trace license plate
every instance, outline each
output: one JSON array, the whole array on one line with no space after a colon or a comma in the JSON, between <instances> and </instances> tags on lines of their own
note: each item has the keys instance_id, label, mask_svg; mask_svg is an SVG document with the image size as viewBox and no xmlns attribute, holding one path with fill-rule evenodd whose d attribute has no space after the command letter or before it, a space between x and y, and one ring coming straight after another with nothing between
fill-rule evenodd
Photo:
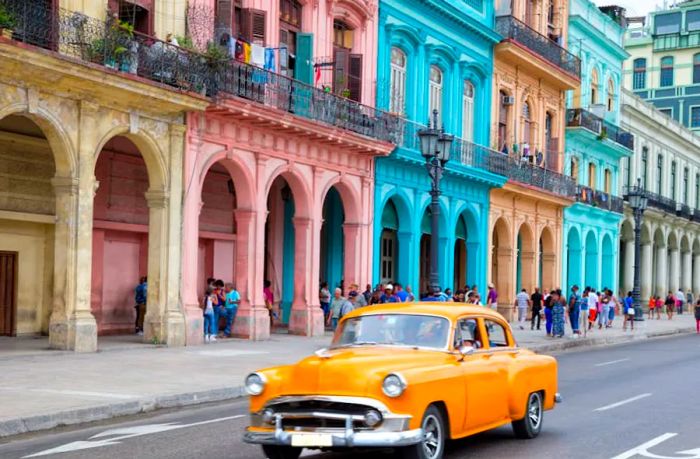
<instances>
[{"instance_id":1,"label":"license plate","mask_svg":"<svg viewBox=\"0 0 700 459\"><path fill-rule=\"evenodd\" d=\"M292 434L291 439L291 446L296 447L329 447L333 446L332 438L332 434L308 434Z\"/></svg>"}]
</instances>

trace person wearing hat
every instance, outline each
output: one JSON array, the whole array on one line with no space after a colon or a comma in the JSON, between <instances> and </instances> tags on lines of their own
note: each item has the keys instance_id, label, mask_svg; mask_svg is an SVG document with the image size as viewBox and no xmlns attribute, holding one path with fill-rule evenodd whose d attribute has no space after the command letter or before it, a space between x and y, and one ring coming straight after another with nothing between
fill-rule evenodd
<instances>
[{"instance_id":1,"label":"person wearing hat","mask_svg":"<svg viewBox=\"0 0 700 459\"><path fill-rule=\"evenodd\" d=\"M427 297L423 298L422 302L423 301L430 302L445 302L446 300L446 296L441 292L441 288L438 286L433 286L435 287L431 287L432 291Z\"/></svg>"},{"instance_id":2,"label":"person wearing hat","mask_svg":"<svg viewBox=\"0 0 700 459\"><path fill-rule=\"evenodd\" d=\"M489 283L488 285L487 302L487 307L489 307L492 309L497 310L498 305L497 300L498 296L497 292L493 283Z\"/></svg>"},{"instance_id":3,"label":"person wearing hat","mask_svg":"<svg viewBox=\"0 0 700 459\"><path fill-rule=\"evenodd\" d=\"M350 290L348 296L349 298L353 297L353 292L355 299L353 302L355 308L367 306L367 302L365 299L364 295L359 292L359 287L356 283L352 283L349 288Z\"/></svg>"},{"instance_id":4,"label":"person wearing hat","mask_svg":"<svg viewBox=\"0 0 700 459\"><path fill-rule=\"evenodd\" d=\"M393 284L386 284L384 287L384 292L380 298L380 303L397 303L402 301L395 295L393 289Z\"/></svg>"}]
</instances>

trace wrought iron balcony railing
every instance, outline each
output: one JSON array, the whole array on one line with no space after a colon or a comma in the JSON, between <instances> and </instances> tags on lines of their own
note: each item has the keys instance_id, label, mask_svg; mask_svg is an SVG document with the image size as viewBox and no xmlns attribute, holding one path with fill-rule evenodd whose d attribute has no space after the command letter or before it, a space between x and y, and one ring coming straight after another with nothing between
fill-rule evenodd
<instances>
[{"instance_id":1,"label":"wrought iron balcony railing","mask_svg":"<svg viewBox=\"0 0 700 459\"><path fill-rule=\"evenodd\" d=\"M513 16L508 15L496 17L496 32L506 39L511 39L523 45L543 58L576 78L580 78L580 70L581 66L580 59L547 37L541 34Z\"/></svg>"},{"instance_id":2,"label":"wrought iron balcony railing","mask_svg":"<svg viewBox=\"0 0 700 459\"><path fill-rule=\"evenodd\" d=\"M533 164L525 159L520 157L508 156L508 168L507 175L510 180L539 188L564 197L574 197L576 193L576 185L574 180L570 177L549 169Z\"/></svg>"},{"instance_id":3,"label":"wrought iron balcony railing","mask_svg":"<svg viewBox=\"0 0 700 459\"><path fill-rule=\"evenodd\" d=\"M691 220L695 220L700 218L700 209L694 209L687 205L676 201L675 200L647 190L641 190L647 198L648 207L649 206L667 213L672 214ZM638 187L625 187L624 192L624 200L628 200L628 194L631 189L638 190Z\"/></svg>"},{"instance_id":4,"label":"wrought iron balcony railing","mask_svg":"<svg viewBox=\"0 0 700 459\"><path fill-rule=\"evenodd\" d=\"M272 72L231 59L215 60L206 55L135 32L114 18L106 22L75 12L59 8L48 8L39 2L24 0L0 0L0 5L4 6L14 20L13 39L57 52L67 57L99 65L138 76L183 90L197 92L210 97L229 95L240 97L309 119L321 122L383 141L396 143L401 133L401 118Z\"/></svg>"},{"instance_id":5,"label":"wrought iron balcony railing","mask_svg":"<svg viewBox=\"0 0 700 459\"><path fill-rule=\"evenodd\" d=\"M597 135L602 140L606 138L630 150L634 149L634 136L630 133L584 109L578 108L567 110L567 127L582 127L587 129Z\"/></svg>"},{"instance_id":6,"label":"wrought iron balcony railing","mask_svg":"<svg viewBox=\"0 0 700 459\"><path fill-rule=\"evenodd\" d=\"M576 201L614 212L619 213L623 213L623 208L624 202L622 198L610 194L602 191L596 190L586 186L577 185Z\"/></svg>"}]
</instances>

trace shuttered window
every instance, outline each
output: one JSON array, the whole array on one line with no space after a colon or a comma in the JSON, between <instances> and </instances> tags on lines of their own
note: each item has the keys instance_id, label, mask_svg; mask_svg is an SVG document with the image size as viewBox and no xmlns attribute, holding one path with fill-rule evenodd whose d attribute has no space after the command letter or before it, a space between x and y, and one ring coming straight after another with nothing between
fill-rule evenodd
<instances>
[{"instance_id":1,"label":"shuttered window","mask_svg":"<svg viewBox=\"0 0 700 459\"><path fill-rule=\"evenodd\" d=\"M257 44L261 46L265 46L266 38L265 29L266 31L266 12L262 10L245 8L241 10L241 34L245 40L253 44Z\"/></svg>"},{"instance_id":2,"label":"shuttered window","mask_svg":"<svg viewBox=\"0 0 700 459\"><path fill-rule=\"evenodd\" d=\"M462 102L462 112L463 118L462 137L469 142L473 142L474 114L474 85L468 80L464 82L464 86Z\"/></svg>"},{"instance_id":3,"label":"shuttered window","mask_svg":"<svg viewBox=\"0 0 700 459\"><path fill-rule=\"evenodd\" d=\"M428 116L432 123L433 117L433 113L436 109L438 113L438 127L442 125L442 106L443 84L443 74L439 67L433 64L430 68L429 89L429 111Z\"/></svg>"},{"instance_id":4,"label":"shuttered window","mask_svg":"<svg viewBox=\"0 0 700 459\"><path fill-rule=\"evenodd\" d=\"M391 52L390 77L390 93L389 110L394 113L405 114L405 100L406 78L406 67L407 61L405 53L400 48L392 47Z\"/></svg>"}]
</instances>

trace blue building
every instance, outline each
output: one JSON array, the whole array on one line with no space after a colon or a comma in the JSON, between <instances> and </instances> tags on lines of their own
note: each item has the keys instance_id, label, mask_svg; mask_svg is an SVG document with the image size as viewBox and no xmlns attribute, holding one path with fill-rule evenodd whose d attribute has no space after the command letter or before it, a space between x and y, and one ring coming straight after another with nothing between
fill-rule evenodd
<instances>
[{"instance_id":1,"label":"blue building","mask_svg":"<svg viewBox=\"0 0 700 459\"><path fill-rule=\"evenodd\" d=\"M577 181L576 203L564 210L564 238L563 279L568 290L575 283L582 288L586 285L599 289L606 287L613 289L618 285L618 263L619 229L623 214L623 200L617 195L620 162L633 154L633 136L619 128L622 75L623 62L628 56L623 47L623 29L618 23L588 0L572 0L569 21L569 38L570 50L581 58L581 85L579 90L567 94L566 171Z\"/></svg>"},{"instance_id":2,"label":"blue building","mask_svg":"<svg viewBox=\"0 0 700 459\"><path fill-rule=\"evenodd\" d=\"M486 287L489 199L490 188L502 186L507 178L497 174L498 161L494 157L499 153L480 146L489 144L493 47L501 38L493 29L494 7L492 0L453 0L436 3L413 0L382 0L379 7L378 86L377 107L405 116L403 135L396 150L390 156L376 160L374 282L399 282L413 287L415 291L424 291L429 279L430 224L430 181L419 148L417 134L434 110L439 112L439 124L456 137L442 185L439 246L441 251L440 281L443 288L477 284L482 290Z\"/></svg>"}]
</instances>

